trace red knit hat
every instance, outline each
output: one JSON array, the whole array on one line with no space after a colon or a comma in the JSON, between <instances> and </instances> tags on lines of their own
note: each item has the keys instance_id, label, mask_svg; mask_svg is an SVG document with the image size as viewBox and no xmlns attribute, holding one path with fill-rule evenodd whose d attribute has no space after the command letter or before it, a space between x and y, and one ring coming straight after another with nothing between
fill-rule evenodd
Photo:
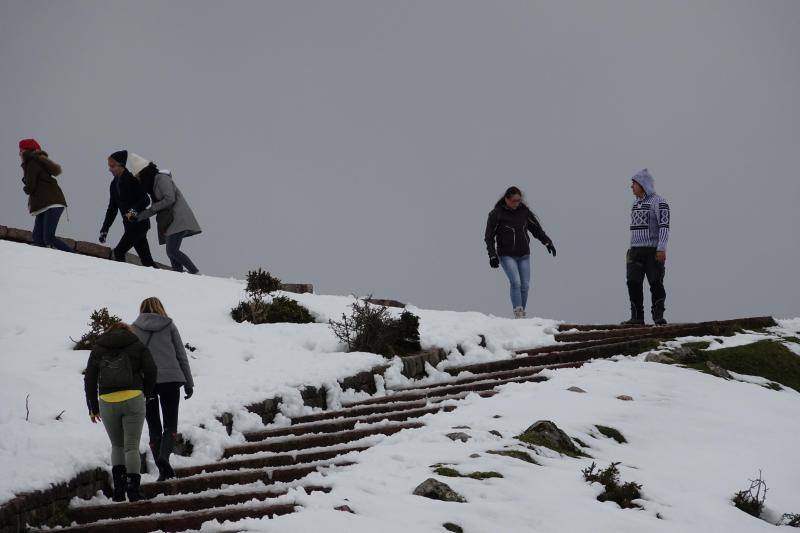
<instances>
[{"instance_id":1,"label":"red knit hat","mask_svg":"<svg viewBox=\"0 0 800 533\"><path fill-rule=\"evenodd\" d=\"M31 138L32 139L24 139L19 141L19 149L22 151L26 151L41 150L41 146L39 144L36 140Z\"/></svg>"}]
</instances>

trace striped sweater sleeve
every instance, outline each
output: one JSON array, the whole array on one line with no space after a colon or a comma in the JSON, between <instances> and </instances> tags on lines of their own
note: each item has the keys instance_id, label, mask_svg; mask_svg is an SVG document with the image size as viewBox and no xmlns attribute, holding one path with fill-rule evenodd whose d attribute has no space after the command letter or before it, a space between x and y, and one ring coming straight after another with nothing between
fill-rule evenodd
<instances>
[{"instance_id":1,"label":"striped sweater sleeve","mask_svg":"<svg viewBox=\"0 0 800 533\"><path fill-rule=\"evenodd\" d=\"M663 198L659 198L657 214L658 218L658 240L657 251L666 251L669 237L670 227L670 208L667 202Z\"/></svg>"}]
</instances>

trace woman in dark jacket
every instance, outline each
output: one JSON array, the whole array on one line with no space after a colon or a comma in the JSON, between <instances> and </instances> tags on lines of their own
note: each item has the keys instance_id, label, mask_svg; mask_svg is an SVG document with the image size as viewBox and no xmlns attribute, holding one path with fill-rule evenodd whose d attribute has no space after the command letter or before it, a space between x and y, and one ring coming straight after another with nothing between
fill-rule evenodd
<instances>
[{"instance_id":1,"label":"woman in dark jacket","mask_svg":"<svg viewBox=\"0 0 800 533\"><path fill-rule=\"evenodd\" d=\"M149 351L125 323L116 323L99 337L90 355L84 377L85 395L92 423L102 420L112 445L113 501L125 501L126 493L129 501L137 501L143 499L140 489L140 466L139 444L145 417L145 398L151 396L156 380L157 370Z\"/></svg>"},{"instance_id":2,"label":"woman in dark jacket","mask_svg":"<svg viewBox=\"0 0 800 533\"><path fill-rule=\"evenodd\" d=\"M519 188L513 186L508 188L488 216L485 233L485 241L492 269L502 265L504 271L510 282L510 295L515 318L525 318L531 271L530 261L529 232L545 246L550 254L556 256L556 250L551 239L546 234L536 216L523 201L523 195Z\"/></svg>"},{"instance_id":3,"label":"woman in dark jacket","mask_svg":"<svg viewBox=\"0 0 800 533\"><path fill-rule=\"evenodd\" d=\"M133 324L132 330L150 350L157 368L157 376L154 394L148 397L146 409L146 417L150 438L150 447L159 472L159 482L176 476L169 462L169 458L173 450L177 434L178 414L181 385L186 393L185 400L193 395L193 381L190 367L183 342L175 324L168 316L159 298L151 297L144 300L140 306L140 315ZM159 405L163 418L163 425L159 409Z\"/></svg>"},{"instance_id":4,"label":"woman in dark jacket","mask_svg":"<svg viewBox=\"0 0 800 533\"><path fill-rule=\"evenodd\" d=\"M55 177L61 174L62 168L50 159L47 153L42 150L38 142L33 139L24 139L19 142L19 154L22 161L24 192L29 196L28 203L29 213L35 217L35 221L32 238L35 244L42 247L50 246L66 252L72 252L71 248L60 239L56 237L56 232L59 221L67 205L64 195Z\"/></svg>"}]
</instances>

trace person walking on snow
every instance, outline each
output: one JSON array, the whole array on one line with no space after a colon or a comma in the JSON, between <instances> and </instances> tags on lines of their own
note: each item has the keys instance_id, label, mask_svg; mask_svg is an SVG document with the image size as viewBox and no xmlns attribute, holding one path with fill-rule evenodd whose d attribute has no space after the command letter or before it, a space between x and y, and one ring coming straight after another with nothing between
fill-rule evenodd
<instances>
[{"instance_id":1,"label":"person walking on snow","mask_svg":"<svg viewBox=\"0 0 800 533\"><path fill-rule=\"evenodd\" d=\"M644 325L644 306L643 285L645 276L650 286L652 319L657 326L668 323L664 318L666 293L663 282L665 274L666 253L670 227L670 208L666 200L655 192L654 179L647 169L643 169L632 177L631 189L635 197L632 204L630 231L630 246L626 258L626 277L631 309L631 318L622 324L627 325Z\"/></svg>"},{"instance_id":2,"label":"person walking on snow","mask_svg":"<svg viewBox=\"0 0 800 533\"><path fill-rule=\"evenodd\" d=\"M24 139L19 142L19 154L22 162L21 166L23 170L23 190L28 197L28 205L29 211L35 218L32 236L34 244L41 247L46 247L50 246L62 251L72 252L71 248L55 235L59 221L67 205L64 195L55 177L61 174L62 170L60 166L51 160L35 139Z\"/></svg>"},{"instance_id":3,"label":"person walking on snow","mask_svg":"<svg viewBox=\"0 0 800 533\"><path fill-rule=\"evenodd\" d=\"M168 316L161 301L156 297L144 299L140 306L140 314L132 326L133 333L148 347L157 367L157 375L154 393L147 398L146 415L150 439L150 447L159 472L158 481L174 478L175 474L169 463L169 457L173 451L177 432L180 389L183 385L186 400L193 395L193 381L191 371L183 342L175 324Z\"/></svg>"},{"instance_id":4,"label":"person walking on snow","mask_svg":"<svg viewBox=\"0 0 800 533\"><path fill-rule=\"evenodd\" d=\"M114 257L117 261L125 262L127 253L132 247L138 254L143 266L153 267L157 268L151 254L147 237L147 233L150 228L149 220L137 221L136 216L149 206L149 199L141 184L125 166L142 159L137 155L124 150L112 153L108 160L109 171L113 177L109 187L109 203L103 224L100 231L99 241L105 244L108 232L115 219L118 210L122 218L124 233L119 243L114 249Z\"/></svg>"},{"instance_id":5,"label":"person walking on snow","mask_svg":"<svg viewBox=\"0 0 800 533\"><path fill-rule=\"evenodd\" d=\"M510 284L510 296L515 318L525 318L531 273L530 241L529 232L545 246L550 254L556 257L556 250L552 241L544 231L537 217L523 201L523 194L519 188L512 186L507 189L488 216L485 232L485 243L489 255L491 268L502 266Z\"/></svg>"},{"instance_id":6,"label":"person walking on snow","mask_svg":"<svg viewBox=\"0 0 800 533\"><path fill-rule=\"evenodd\" d=\"M132 502L143 499L140 489L141 482L139 444L145 417L145 398L150 396L155 386L157 371L150 352L125 323L117 323L108 328L98 339L89 357L84 377L85 395L92 423L102 421L112 445L111 451L113 486L113 502L123 502L127 498Z\"/></svg>"},{"instance_id":7,"label":"person walking on snow","mask_svg":"<svg viewBox=\"0 0 800 533\"><path fill-rule=\"evenodd\" d=\"M181 191L175 184L169 171L162 171L152 162L138 158L133 162L129 162L129 167L133 175L139 179L144 189L150 196L152 200L150 207L137 214L137 221L144 221L155 215L158 234L159 244L166 244L166 252L174 271L181 272L185 270L192 274L198 274L199 270L187 255L180 250L182 242L184 238L198 234L202 231L193 213Z\"/></svg>"}]
</instances>

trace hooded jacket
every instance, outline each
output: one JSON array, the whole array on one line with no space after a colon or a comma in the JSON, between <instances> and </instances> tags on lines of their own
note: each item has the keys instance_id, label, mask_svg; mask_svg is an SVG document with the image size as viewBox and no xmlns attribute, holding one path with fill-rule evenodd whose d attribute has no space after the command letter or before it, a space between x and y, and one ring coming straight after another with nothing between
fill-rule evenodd
<instances>
[{"instance_id":1,"label":"hooded jacket","mask_svg":"<svg viewBox=\"0 0 800 533\"><path fill-rule=\"evenodd\" d=\"M134 332L141 342L148 347L157 368L157 383L182 383L189 388L193 388L194 384L185 348L177 328L171 318L151 313L141 313L132 326Z\"/></svg>"},{"instance_id":2,"label":"hooded jacket","mask_svg":"<svg viewBox=\"0 0 800 533\"><path fill-rule=\"evenodd\" d=\"M485 244L490 258L500 256L509 256L518 257L529 255L530 251L528 231L544 245L551 243L551 239L547 235L536 217L528 207L522 202L517 209L512 210L506 206L502 197L496 204L493 210L489 213L485 231Z\"/></svg>"},{"instance_id":3,"label":"hooded jacket","mask_svg":"<svg viewBox=\"0 0 800 533\"><path fill-rule=\"evenodd\" d=\"M142 390L146 397L151 396L156 382L156 367L149 351L130 330L117 329L105 333L99 337L90 355L84 377L84 384L86 400L90 415L99 413L98 387L100 363L104 355L117 354L124 352L130 360L133 377L133 385L124 389L114 388L99 388L99 394L101 395L122 390Z\"/></svg>"},{"instance_id":4,"label":"hooded jacket","mask_svg":"<svg viewBox=\"0 0 800 533\"><path fill-rule=\"evenodd\" d=\"M24 152L21 166L23 170L23 190L29 197L29 212L33 214L49 206L55 205L66 206L66 201L63 193L55 177L61 174L62 168L50 159L46 152L39 150Z\"/></svg>"},{"instance_id":5,"label":"hooded jacket","mask_svg":"<svg viewBox=\"0 0 800 533\"><path fill-rule=\"evenodd\" d=\"M670 232L670 208L666 200L656 193L653 177L647 169L643 169L631 178L645 190L645 196L641 198L635 198L632 204L630 231L631 235L630 244L631 248L639 248L644 247L655 248L659 251L666 251Z\"/></svg>"}]
</instances>

